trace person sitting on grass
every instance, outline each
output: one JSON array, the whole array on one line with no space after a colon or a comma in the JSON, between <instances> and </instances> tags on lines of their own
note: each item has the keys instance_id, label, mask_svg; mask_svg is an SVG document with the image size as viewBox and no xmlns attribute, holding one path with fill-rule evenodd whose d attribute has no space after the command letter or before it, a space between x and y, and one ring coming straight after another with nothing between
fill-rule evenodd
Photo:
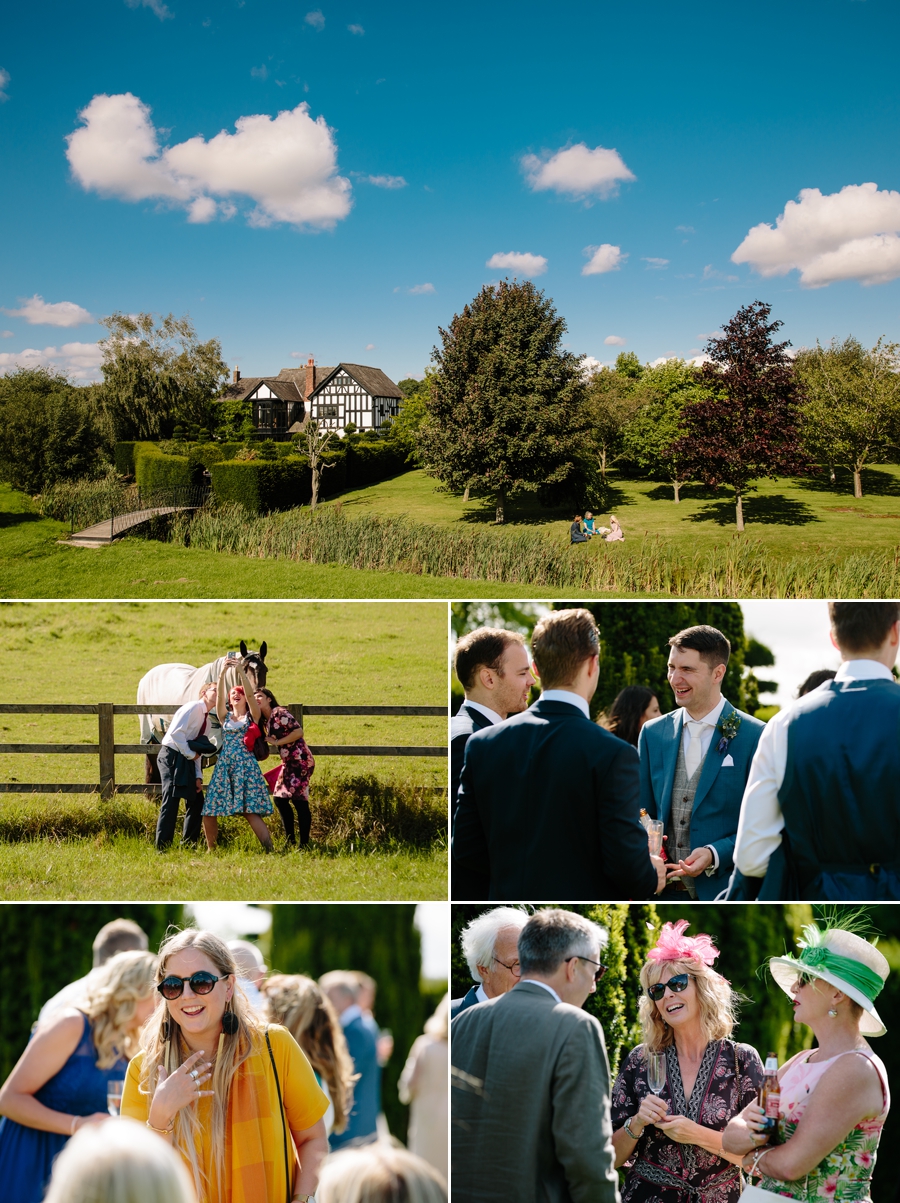
<instances>
[{"instance_id":1,"label":"person sitting on grass","mask_svg":"<svg viewBox=\"0 0 900 1203\"><path fill-rule=\"evenodd\" d=\"M582 515L576 514L570 528L570 544L582 543L589 541L589 536L584 533L582 526Z\"/></svg>"},{"instance_id":2,"label":"person sitting on grass","mask_svg":"<svg viewBox=\"0 0 900 1203\"><path fill-rule=\"evenodd\" d=\"M617 541L624 541L625 538L624 533L615 516L611 514L610 519L610 533L603 535L604 541L610 542Z\"/></svg>"},{"instance_id":3,"label":"person sitting on grass","mask_svg":"<svg viewBox=\"0 0 900 1203\"><path fill-rule=\"evenodd\" d=\"M590 537L594 536L597 532L594 527L594 519L591 511L586 511L583 522L583 532Z\"/></svg>"}]
</instances>

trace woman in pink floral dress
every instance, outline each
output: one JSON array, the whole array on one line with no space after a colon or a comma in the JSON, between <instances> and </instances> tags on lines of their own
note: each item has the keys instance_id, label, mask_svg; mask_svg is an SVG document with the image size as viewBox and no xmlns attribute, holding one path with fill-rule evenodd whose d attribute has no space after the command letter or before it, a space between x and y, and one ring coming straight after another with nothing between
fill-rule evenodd
<instances>
[{"instance_id":1,"label":"woman in pink floral dress","mask_svg":"<svg viewBox=\"0 0 900 1203\"><path fill-rule=\"evenodd\" d=\"M834 927L821 931L811 924L805 927L800 956L775 957L769 962L773 978L794 999L795 1021L811 1027L819 1047L796 1055L779 1070L781 1093L777 1144L771 1147L762 1132L762 1110L752 1103L727 1128L723 1143L731 1152L744 1153L744 1169L759 1180L761 1190L808 1203L868 1203L877 1148L890 1105L889 1088L884 1065L864 1039L886 1032L873 1004L889 972L888 963L873 945L850 931Z\"/></svg>"},{"instance_id":2,"label":"woman in pink floral dress","mask_svg":"<svg viewBox=\"0 0 900 1203\"><path fill-rule=\"evenodd\" d=\"M279 752L282 761L281 772L264 774L270 783L274 782L273 796L284 826L288 844L295 845L293 808L296 812L300 846L309 845L312 818L309 803L310 780L315 766L315 760L303 736L302 726L287 708L279 706L272 692L263 688L256 691L255 698L260 708L269 745Z\"/></svg>"},{"instance_id":3,"label":"woman in pink floral dress","mask_svg":"<svg viewBox=\"0 0 900 1203\"><path fill-rule=\"evenodd\" d=\"M612 1090L611 1113L616 1164L626 1166L621 1203L737 1203L742 1190L738 1156L723 1151L722 1132L729 1120L756 1097L764 1072L757 1050L730 1040L735 1023L731 987L711 966L719 953L706 934L686 938L687 919L673 924L667 923L641 972L640 1016L645 1040L626 1058ZM648 1081L648 1051L665 1056L666 1082L658 1097L651 1092Z\"/></svg>"}]
</instances>

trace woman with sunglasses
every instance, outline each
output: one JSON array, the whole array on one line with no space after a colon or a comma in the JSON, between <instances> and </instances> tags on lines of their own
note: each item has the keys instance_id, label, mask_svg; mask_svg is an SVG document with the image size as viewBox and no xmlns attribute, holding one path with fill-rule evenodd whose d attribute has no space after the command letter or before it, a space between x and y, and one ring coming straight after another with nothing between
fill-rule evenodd
<instances>
[{"instance_id":1,"label":"woman with sunglasses","mask_svg":"<svg viewBox=\"0 0 900 1203\"><path fill-rule=\"evenodd\" d=\"M756 1050L729 1039L735 1025L735 1000L728 982L711 967L719 954L708 935L686 938L687 920L665 925L641 972L640 1017L645 1041L629 1054L613 1087L611 1108L616 1165L627 1167L621 1203L684 1203L700 1199L705 1203L736 1203L741 1194L740 1155L724 1151L722 1134L727 1122L756 1097L765 1073ZM665 1083L657 1096L650 1090L647 1054L661 1054L665 1064Z\"/></svg>"},{"instance_id":2,"label":"woman with sunglasses","mask_svg":"<svg viewBox=\"0 0 900 1203\"><path fill-rule=\"evenodd\" d=\"M218 836L218 816L243 815L267 853L273 849L271 834L263 816L273 813L267 784L252 750L247 748L244 742L252 723L259 723L261 713L249 680L238 664L236 671L241 683L226 693L226 676L235 666L234 660L228 656L219 676L216 708L224 739L205 798L202 823L208 849L215 850Z\"/></svg>"},{"instance_id":3,"label":"woman with sunglasses","mask_svg":"<svg viewBox=\"0 0 900 1203\"><path fill-rule=\"evenodd\" d=\"M753 1102L727 1128L723 1142L730 1151L744 1155L744 1168L763 1190L809 1203L850 1200L868 1203L876 1153L890 1103L888 1081L884 1065L864 1039L885 1034L885 1028L873 1005L889 973L888 961L871 943L850 931L833 926L823 931L811 924L803 929L799 958L789 954L769 961L772 978L793 1000L795 1022L806 1024L815 1035L818 1047L795 1054L779 1071L780 1103L776 1145L769 1147L762 1109Z\"/></svg>"},{"instance_id":4,"label":"woman with sunglasses","mask_svg":"<svg viewBox=\"0 0 900 1203\"><path fill-rule=\"evenodd\" d=\"M75 1007L58 1010L38 1027L0 1093L0 1178L5 1197L20 1203L35 1203L43 1199L54 1160L78 1129L107 1119L107 1082L125 1078L127 1059L136 1051L139 1027L151 1016L158 1000L153 987L157 958L143 951L129 951L113 956L92 979L84 1001Z\"/></svg>"},{"instance_id":5,"label":"woman with sunglasses","mask_svg":"<svg viewBox=\"0 0 900 1203\"><path fill-rule=\"evenodd\" d=\"M322 1118L329 1105L302 1050L283 1027L266 1025L255 1016L236 980L236 965L225 943L211 933L188 929L168 938L161 947L157 980L165 1005L143 1034L142 1050L129 1065L121 1113L141 1121L175 1146L191 1173L200 1203L308 1203L316 1188L320 1163L329 1150Z\"/></svg>"}]
</instances>

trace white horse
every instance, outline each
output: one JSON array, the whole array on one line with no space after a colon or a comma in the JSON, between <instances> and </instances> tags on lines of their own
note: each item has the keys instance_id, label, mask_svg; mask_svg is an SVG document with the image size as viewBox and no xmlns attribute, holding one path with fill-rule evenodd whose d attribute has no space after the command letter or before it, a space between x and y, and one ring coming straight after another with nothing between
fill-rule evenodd
<instances>
[{"instance_id":1,"label":"white horse","mask_svg":"<svg viewBox=\"0 0 900 1203\"><path fill-rule=\"evenodd\" d=\"M137 690L137 705L180 705L197 700L202 686L211 682L215 684L228 657L224 656L198 668L184 663L171 663L159 665L148 671L140 680ZM258 652L248 651L245 641L239 643L241 667L255 689L265 686L267 674L265 659L268 643L262 642ZM172 715L140 714L141 744L160 743ZM220 749L224 738L214 709L210 714L206 732L207 737ZM233 668L226 676L226 684L229 689L239 681ZM148 758L148 770L152 767L155 776L155 758Z\"/></svg>"}]
</instances>

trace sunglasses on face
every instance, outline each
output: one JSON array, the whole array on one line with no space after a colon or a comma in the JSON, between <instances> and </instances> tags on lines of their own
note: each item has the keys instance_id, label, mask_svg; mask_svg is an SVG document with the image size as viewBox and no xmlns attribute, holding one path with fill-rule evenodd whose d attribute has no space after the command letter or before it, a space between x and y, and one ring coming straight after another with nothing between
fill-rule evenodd
<instances>
[{"instance_id":1,"label":"sunglasses on face","mask_svg":"<svg viewBox=\"0 0 900 1203\"><path fill-rule=\"evenodd\" d=\"M660 981L652 985L647 988L647 993L651 1000L655 1002L662 999L667 988L674 993L679 993L684 991L687 987L691 976L685 972L674 976L665 983Z\"/></svg>"},{"instance_id":2,"label":"sunglasses on face","mask_svg":"<svg viewBox=\"0 0 900 1203\"><path fill-rule=\"evenodd\" d=\"M216 983L223 979L205 971L199 971L185 978L174 975L168 975L156 988L166 1000L173 1000L181 996L186 982L190 983L192 992L196 995L206 995L212 992Z\"/></svg>"},{"instance_id":3,"label":"sunglasses on face","mask_svg":"<svg viewBox=\"0 0 900 1203\"><path fill-rule=\"evenodd\" d=\"M797 976L797 987L803 987L814 981L813 975L802 973Z\"/></svg>"}]
</instances>

